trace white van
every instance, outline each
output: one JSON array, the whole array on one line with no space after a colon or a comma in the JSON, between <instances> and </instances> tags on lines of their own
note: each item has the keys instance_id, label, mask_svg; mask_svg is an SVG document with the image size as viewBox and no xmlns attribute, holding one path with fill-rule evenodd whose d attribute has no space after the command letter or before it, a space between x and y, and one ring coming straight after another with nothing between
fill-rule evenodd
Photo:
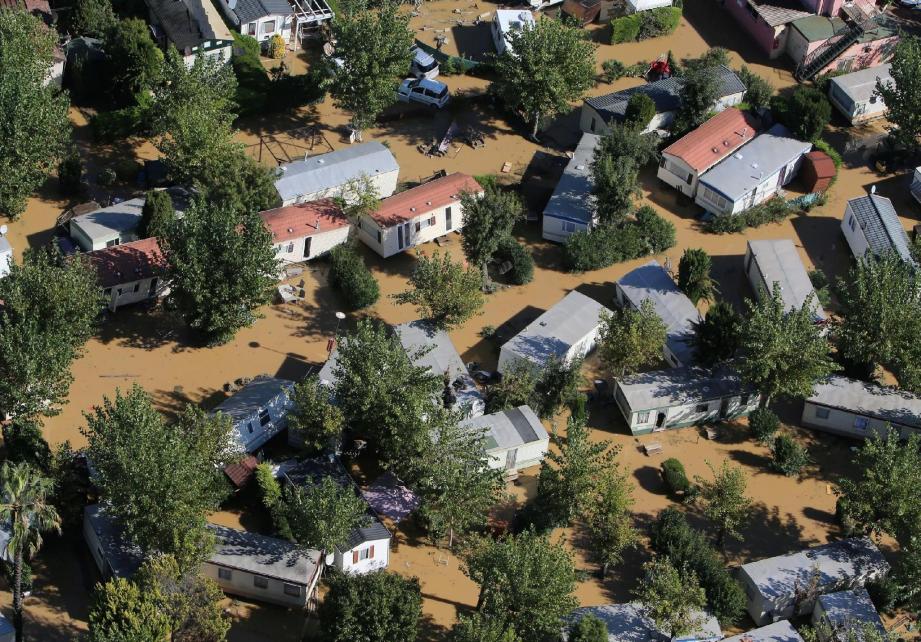
<instances>
[{"instance_id":1,"label":"white van","mask_svg":"<svg viewBox=\"0 0 921 642\"><path fill-rule=\"evenodd\" d=\"M441 82L425 78L419 79L405 79L397 90L397 99L404 102L416 102L438 108L442 107L449 101L450 97L448 86Z\"/></svg>"},{"instance_id":2,"label":"white van","mask_svg":"<svg viewBox=\"0 0 921 642\"><path fill-rule=\"evenodd\" d=\"M410 70L411 75L417 78L435 79L439 74L439 67L438 63L433 56L419 47L415 43L409 48L413 55Z\"/></svg>"}]
</instances>

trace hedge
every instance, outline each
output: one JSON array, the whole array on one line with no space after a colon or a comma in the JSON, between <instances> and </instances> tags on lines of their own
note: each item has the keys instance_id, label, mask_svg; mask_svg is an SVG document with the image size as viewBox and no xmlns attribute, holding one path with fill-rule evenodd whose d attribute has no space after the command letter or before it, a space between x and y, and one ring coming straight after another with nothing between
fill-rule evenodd
<instances>
[{"instance_id":1,"label":"hedge","mask_svg":"<svg viewBox=\"0 0 921 642\"><path fill-rule=\"evenodd\" d=\"M675 229L673 224L660 216L651 207L645 206L638 210L633 220L628 221L619 226L600 227L593 230L576 232L568 238L563 249L563 264L568 271L585 271L603 268L616 263L634 259L665 250L675 245Z\"/></svg>"},{"instance_id":2,"label":"hedge","mask_svg":"<svg viewBox=\"0 0 921 642\"><path fill-rule=\"evenodd\" d=\"M512 267L504 276L511 284L522 285L529 283L533 278L534 262L529 250L511 236L505 236L500 242L495 255L500 264L506 261L510 262Z\"/></svg>"},{"instance_id":3,"label":"hedge","mask_svg":"<svg viewBox=\"0 0 921 642\"><path fill-rule=\"evenodd\" d=\"M612 20L611 44L618 44L626 42L638 41L670 34L675 31L680 22L683 10L681 6L671 6L658 8L640 12Z\"/></svg>"},{"instance_id":4,"label":"hedge","mask_svg":"<svg viewBox=\"0 0 921 642\"><path fill-rule=\"evenodd\" d=\"M626 42L632 42L637 40L640 32L640 23L639 14L634 14L611 20L612 30L611 44L618 44Z\"/></svg>"},{"instance_id":5,"label":"hedge","mask_svg":"<svg viewBox=\"0 0 921 642\"><path fill-rule=\"evenodd\" d=\"M331 267L330 274L330 283L342 293L348 305L355 310L367 307L374 304L379 298L379 285L364 263L363 259L351 245L339 245L330 252Z\"/></svg>"},{"instance_id":6,"label":"hedge","mask_svg":"<svg viewBox=\"0 0 921 642\"><path fill-rule=\"evenodd\" d=\"M767 224L784 220L798 209L785 202L784 198L778 196L758 205L754 206L736 214L722 215L715 216L705 224L705 228L708 232L720 234L740 232L750 227L757 227Z\"/></svg>"}]
</instances>

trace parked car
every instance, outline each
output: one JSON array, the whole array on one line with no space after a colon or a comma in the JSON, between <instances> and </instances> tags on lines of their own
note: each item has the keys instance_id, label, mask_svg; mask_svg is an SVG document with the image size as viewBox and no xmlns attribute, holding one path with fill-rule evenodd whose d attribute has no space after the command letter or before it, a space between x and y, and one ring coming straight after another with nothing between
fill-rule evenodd
<instances>
[{"instance_id":1,"label":"parked car","mask_svg":"<svg viewBox=\"0 0 921 642\"><path fill-rule=\"evenodd\" d=\"M439 64L433 56L419 47L414 43L410 48L413 57L410 69L410 74L416 78L420 78L435 79L439 74Z\"/></svg>"},{"instance_id":2,"label":"parked car","mask_svg":"<svg viewBox=\"0 0 921 642\"><path fill-rule=\"evenodd\" d=\"M898 0L899 4L904 7L911 8L916 8L921 6L921 0Z\"/></svg>"},{"instance_id":3,"label":"parked car","mask_svg":"<svg viewBox=\"0 0 921 642\"><path fill-rule=\"evenodd\" d=\"M425 78L419 79L405 79L397 90L397 99L404 102L416 102L438 108L443 107L449 100L450 96L448 87L442 82Z\"/></svg>"}]
</instances>

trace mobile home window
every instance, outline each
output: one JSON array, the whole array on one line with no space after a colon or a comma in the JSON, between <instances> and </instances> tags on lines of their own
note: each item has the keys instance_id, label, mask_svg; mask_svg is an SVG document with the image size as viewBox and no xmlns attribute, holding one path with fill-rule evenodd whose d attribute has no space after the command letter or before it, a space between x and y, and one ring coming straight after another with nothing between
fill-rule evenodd
<instances>
[{"instance_id":1,"label":"mobile home window","mask_svg":"<svg viewBox=\"0 0 921 642\"><path fill-rule=\"evenodd\" d=\"M293 584L285 583L283 589L284 587L284 594L291 596L298 597L301 595L301 591L300 586Z\"/></svg>"},{"instance_id":2,"label":"mobile home window","mask_svg":"<svg viewBox=\"0 0 921 642\"><path fill-rule=\"evenodd\" d=\"M660 159L659 166L661 168L666 168L667 164L667 160L664 156Z\"/></svg>"},{"instance_id":3,"label":"mobile home window","mask_svg":"<svg viewBox=\"0 0 921 642\"><path fill-rule=\"evenodd\" d=\"M696 412L700 413L707 412L709 409L709 404L705 403L701 404L696 405Z\"/></svg>"},{"instance_id":4,"label":"mobile home window","mask_svg":"<svg viewBox=\"0 0 921 642\"><path fill-rule=\"evenodd\" d=\"M264 577L258 576L253 576L253 583L255 587L263 589L268 589L268 579Z\"/></svg>"},{"instance_id":5,"label":"mobile home window","mask_svg":"<svg viewBox=\"0 0 921 642\"><path fill-rule=\"evenodd\" d=\"M134 292L137 293L139 291L140 287L140 282L139 282L135 284L134 288Z\"/></svg>"},{"instance_id":6,"label":"mobile home window","mask_svg":"<svg viewBox=\"0 0 921 642\"><path fill-rule=\"evenodd\" d=\"M815 413L815 417L822 419L827 419L830 415L829 409L825 408L816 408Z\"/></svg>"},{"instance_id":7,"label":"mobile home window","mask_svg":"<svg viewBox=\"0 0 921 642\"><path fill-rule=\"evenodd\" d=\"M103 293L104 296L108 298L109 297L111 296L112 288L106 288Z\"/></svg>"},{"instance_id":8,"label":"mobile home window","mask_svg":"<svg viewBox=\"0 0 921 642\"><path fill-rule=\"evenodd\" d=\"M647 423L649 420L649 414L650 416L649 410L645 412L637 413L636 423L641 424Z\"/></svg>"},{"instance_id":9,"label":"mobile home window","mask_svg":"<svg viewBox=\"0 0 921 642\"><path fill-rule=\"evenodd\" d=\"M382 243L382 233L379 229L377 232L377 241L379 244Z\"/></svg>"},{"instance_id":10,"label":"mobile home window","mask_svg":"<svg viewBox=\"0 0 921 642\"><path fill-rule=\"evenodd\" d=\"M287 252L290 253L294 251L294 243L292 242L290 242L287 247Z\"/></svg>"},{"instance_id":11,"label":"mobile home window","mask_svg":"<svg viewBox=\"0 0 921 642\"><path fill-rule=\"evenodd\" d=\"M857 417L854 422L854 427L859 430L866 430L869 422L867 418L863 417Z\"/></svg>"},{"instance_id":12,"label":"mobile home window","mask_svg":"<svg viewBox=\"0 0 921 642\"><path fill-rule=\"evenodd\" d=\"M855 229L855 220L853 215L852 213L849 217L848 223L851 230L854 231Z\"/></svg>"},{"instance_id":13,"label":"mobile home window","mask_svg":"<svg viewBox=\"0 0 921 642\"><path fill-rule=\"evenodd\" d=\"M224 568L218 568L218 575L219 579L228 581L232 579L232 570Z\"/></svg>"},{"instance_id":14,"label":"mobile home window","mask_svg":"<svg viewBox=\"0 0 921 642\"><path fill-rule=\"evenodd\" d=\"M563 221L562 226L563 231L568 233L572 233L576 231L576 227L574 223L570 222L564 222Z\"/></svg>"},{"instance_id":15,"label":"mobile home window","mask_svg":"<svg viewBox=\"0 0 921 642\"><path fill-rule=\"evenodd\" d=\"M370 556L371 549L367 548L362 550L359 553L359 560L365 560L370 559L371 554Z\"/></svg>"},{"instance_id":16,"label":"mobile home window","mask_svg":"<svg viewBox=\"0 0 921 642\"><path fill-rule=\"evenodd\" d=\"M260 426L266 426L271 420L268 409L264 409L260 411L259 416Z\"/></svg>"},{"instance_id":17,"label":"mobile home window","mask_svg":"<svg viewBox=\"0 0 921 642\"><path fill-rule=\"evenodd\" d=\"M747 395L742 395L740 398L740 405L745 406L749 405L748 404L750 399L750 395L746 394Z\"/></svg>"}]
</instances>

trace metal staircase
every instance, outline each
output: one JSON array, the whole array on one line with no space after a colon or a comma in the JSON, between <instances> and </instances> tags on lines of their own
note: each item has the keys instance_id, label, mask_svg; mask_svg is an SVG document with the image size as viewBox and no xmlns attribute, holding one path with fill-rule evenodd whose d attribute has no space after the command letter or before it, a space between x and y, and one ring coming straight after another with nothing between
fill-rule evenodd
<instances>
[{"instance_id":1,"label":"metal staircase","mask_svg":"<svg viewBox=\"0 0 921 642\"><path fill-rule=\"evenodd\" d=\"M857 41L864 33L875 28L878 12L870 13L864 8L855 4L845 4L842 10L849 21L823 45L806 57L798 66L794 74L797 81L802 82L811 80L823 69Z\"/></svg>"}]
</instances>

